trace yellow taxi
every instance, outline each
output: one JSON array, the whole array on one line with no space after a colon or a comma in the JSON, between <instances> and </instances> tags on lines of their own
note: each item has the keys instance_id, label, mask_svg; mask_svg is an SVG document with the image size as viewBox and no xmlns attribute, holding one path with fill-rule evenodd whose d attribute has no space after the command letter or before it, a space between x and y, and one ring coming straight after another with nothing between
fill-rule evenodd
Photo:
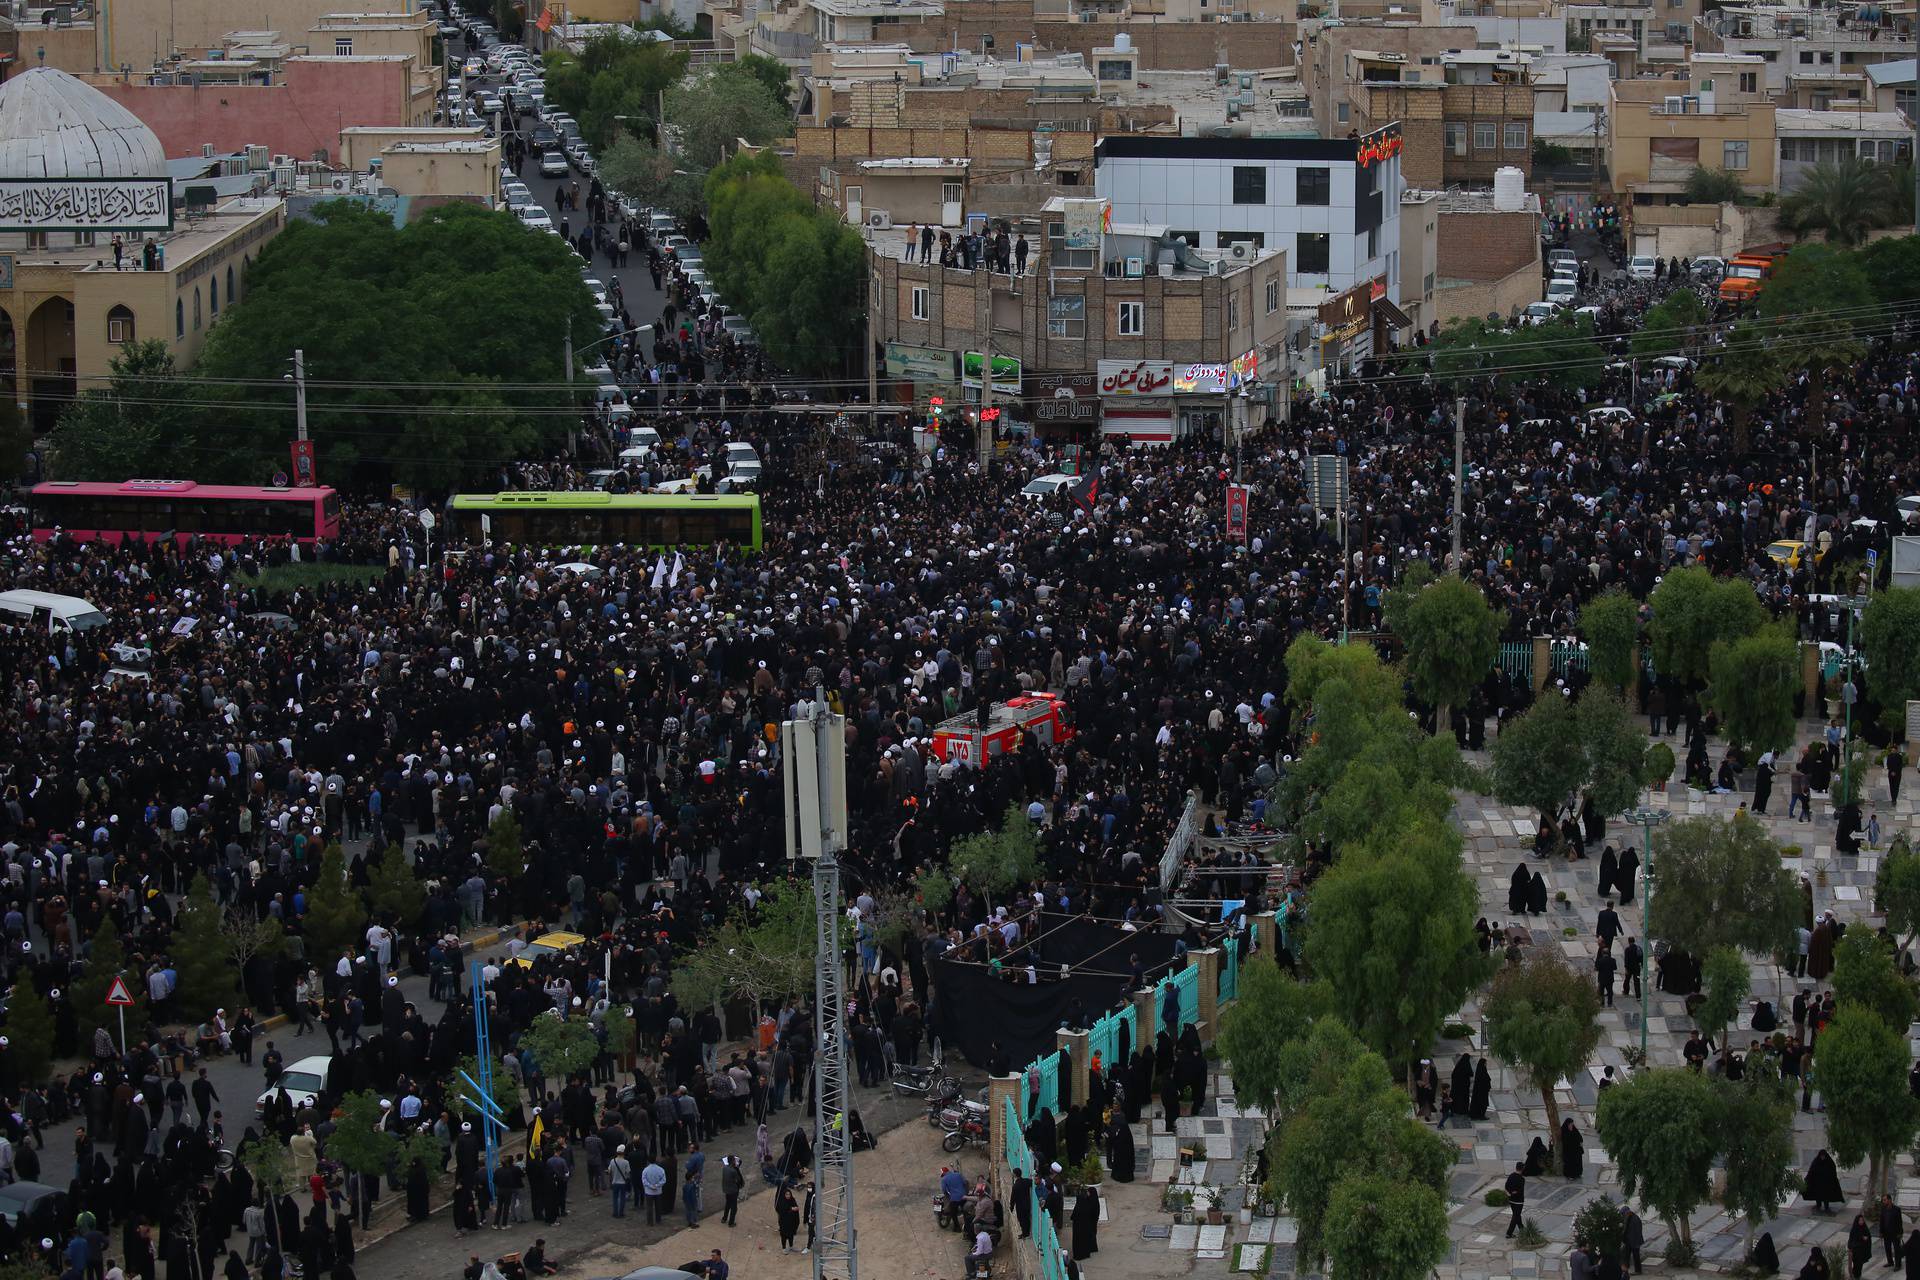
<instances>
[{"instance_id":1,"label":"yellow taxi","mask_svg":"<svg viewBox=\"0 0 1920 1280\"><path fill-rule=\"evenodd\" d=\"M1781 540L1770 543L1766 549L1767 556L1778 564L1790 569L1797 569L1810 553L1806 544L1798 540Z\"/></svg>"},{"instance_id":2,"label":"yellow taxi","mask_svg":"<svg viewBox=\"0 0 1920 1280\"><path fill-rule=\"evenodd\" d=\"M531 968L533 961L541 955L563 952L586 941L586 936L571 932L557 931L543 934L526 945L512 962L524 968Z\"/></svg>"}]
</instances>

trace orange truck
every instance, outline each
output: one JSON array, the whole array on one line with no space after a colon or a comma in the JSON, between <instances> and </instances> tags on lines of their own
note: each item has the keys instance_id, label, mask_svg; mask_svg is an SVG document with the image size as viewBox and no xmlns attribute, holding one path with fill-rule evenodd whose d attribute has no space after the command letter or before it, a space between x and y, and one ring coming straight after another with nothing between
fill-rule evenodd
<instances>
[{"instance_id":1,"label":"orange truck","mask_svg":"<svg viewBox=\"0 0 1920 1280\"><path fill-rule=\"evenodd\" d=\"M1776 253L1762 251L1738 254L1729 261L1719 287L1719 296L1722 301L1749 302L1755 298L1775 268L1780 256Z\"/></svg>"}]
</instances>

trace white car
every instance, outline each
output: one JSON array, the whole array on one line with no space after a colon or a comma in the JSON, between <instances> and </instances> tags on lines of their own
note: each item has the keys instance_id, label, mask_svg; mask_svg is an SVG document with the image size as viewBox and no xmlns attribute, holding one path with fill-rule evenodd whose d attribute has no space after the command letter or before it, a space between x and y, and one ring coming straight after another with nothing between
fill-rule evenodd
<instances>
[{"instance_id":1,"label":"white car","mask_svg":"<svg viewBox=\"0 0 1920 1280\"><path fill-rule=\"evenodd\" d=\"M1628 264L1628 274L1633 278L1639 280L1653 280L1656 275L1656 257L1643 255L1630 258Z\"/></svg>"},{"instance_id":2,"label":"white car","mask_svg":"<svg viewBox=\"0 0 1920 1280\"><path fill-rule=\"evenodd\" d=\"M476 57L469 57L463 63L462 70L465 77L469 79L476 79L484 75L486 68L480 59Z\"/></svg>"},{"instance_id":3,"label":"white car","mask_svg":"<svg viewBox=\"0 0 1920 1280\"><path fill-rule=\"evenodd\" d=\"M562 178L568 175L569 167L566 155L557 151L548 151L541 156L540 171L543 177Z\"/></svg>"},{"instance_id":4,"label":"white car","mask_svg":"<svg viewBox=\"0 0 1920 1280\"><path fill-rule=\"evenodd\" d=\"M1545 324L1556 315L1556 308L1551 302L1536 302L1528 305L1521 313L1520 321L1523 325L1534 326Z\"/></svg>"},{"instance_id":5,"label":"white car","mask_svg":"<svg viewBox=\"0 0 1920 1280\"><path fill-rule=\"evenodd\" d=\"M1564 305L1571 305L1577 297L1578 291L1576 283L1569 277L1557 277L1548 284L1546 292L1546 301L1557 306Z\"/></svg>"},{"instance_id":6,"label":"white car","mask_svg":"<svg viewBox=\"0 0 1920 1280\"><path fill-rule=\"evenodd\" d=\"M756 466L760 466L761 460L754 446L745 442L730 442L725 446L724 457L730 467L740 463L750 463Z\"/></svg>"},{"instance_id":7,"label":"white car","mask_svg":"<svg viewBox=\"0 0 1920 1280\"><path fill-rule=\"evenodd\" d=\"M331 1059L327 1054L300 1059L286 1067L274 1084L259 1096L256 1102L256 1114L263 1113L268 1103L285 1093L296 1110L303 1105L313 1105L317 1097L324 1089Z\"/></svg>"},{"instance_id":8,"label":"white car","mask_svg":"<svg viewBox=\"0 0 1920 1280\"><path fill-rule=\"evenodd\" d=\"M1076 482L1077 477L1066 473L1047 473L1034 478L1021 491L1022 496L1032 499L1044 499L1067 488Z\"/></svg>"},{"instance_id":9,"label":"white car","mask_svg":"<svg viewBox=\"0 0 1920 1280\"><path fill-rule=\"evenodd\" d=\"M491 116L505 111L505 105L501 98L494 93L483 93L478 96L477 108L483 116Z\"/></svg>"},{"instance_id":10,"label":"white car","mask_svg":"<svg viewBox=\"0 0 1920 1280\"><path fill-rule=\"evenodd\" d=\"M535 204L514 210L525 225L531 228L548 231L557 231L551 218L545 210Z\"/></svg>"}]
</instances>

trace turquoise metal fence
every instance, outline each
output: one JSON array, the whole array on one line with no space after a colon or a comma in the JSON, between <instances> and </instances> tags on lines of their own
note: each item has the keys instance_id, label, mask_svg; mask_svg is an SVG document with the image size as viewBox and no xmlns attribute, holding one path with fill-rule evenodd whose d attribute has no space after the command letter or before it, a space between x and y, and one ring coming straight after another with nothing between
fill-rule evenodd
<instances>
[{"instance_id":1,"label":"turquoise metal fence","mask_svg":"<svg viewBox=\"0 0 1920 1280\"><path fill-rule=\"evenodd\" d=\"M1005 1150L1007 1163L1014 1171L1032 1174L1032 1158L1024 1136L1024 1130L1019 1118L1017 1105L1013 1098L1006 1099L1005 1114L1002 1125L1005 1136Z\"/></svg>"},{"instance_id":2,"label":"turquoise metal fence","mask_svg":"<svg viewBox=\"0 0 1920 1280\"><path fill-rule=\"evenodd\" d=\"M1568 642L1554 641L1550 647L1550 670L1555 677L1564 677L1569 670L1582 671L1587 670L1588 656L1586 646L1578 642Z\"/></svg>"},{"instance_id":3,"label":"turquoise metal fence","mask_svg":"<svg viewBox=\"0 0 1920 1280\"><path fill-rule=\"evenodd\" d=\"M1167 987L1172 986L1177 993L1179 1020L1181 1026L1198 1021L1198 969L1189 962L1186 968L1163 979L1155 994L1155 1015L1163 1017ZM1176 1035L1180 1027L1161 1027L1167 1031Z\"/></svg>"},{"instance_id":4,"label":"turquoise metal fence","mask_svg":"<svg viewBox=\"0 0 1920 1280\"><path fill-rule=\"evenodd\" d=\"M1239 969L1239 943L1236 937L1229 935L1224 939L1224 959L1220 969L1218 989L1219 1002L1223 1003L1237 999Z\"/></svg>"},{"instance_id":5,"label":"turquoise metal fence","mask_svg":"<svg viewBox=\"0 0 1920 1280\"><path fill-rule=\"evenodd\" d=\"M1118 1015L1109 1012L1096 1021L1089 1033L1089 1064L1096 1056L1104 1068L1114 1062L1117 1039Z\"/></svg>"},{"instance_id":6,"label":"turquoise metal fence","mask_svg":"<svg viewBox=\"0 0 1920 1280\"><path fill-rule=\"evenodd\" d=\"M1115 1027L1115 1057L1129 1056L1140 1048L1136 1011L1132 1004L1128 1004L1117 1016Z\"/></svg>"},{"instance_id":7,"label":"turquoise metal fence","mask_svg":"<svg viewBox=\"0 0 1920 1280\"><path fill-rule=\"evenodd\" d=\"M1038 1060L1041 1069L1038 1107L1052 1111L1057 1116L1060 1110L1058 1102L1058 1082L1060 1063L1058 1052L1045 1054Z\"/></svg>"},{"instance_id":8,"label":"turquoise metal fence","mask_svg":"<svg viewBox=\"0 0 1920 1280\"><path fill-rule=\"evenodd\" d=\"M1533 652L1531 642L1502 642L1496 664L1497 668L1510 679L1530 679L1532 674Z\"/></svg>"},{"instance_id":9,"label":"turquoise metal fence","mask_svg":"<svg viewBox=\"0 0 1920 1280\"><path fill-rule=\"evenodd\" d=\"M1034 1246L1038 1255L1042 1280L1067 1280L1067 1260L1051 1215L1039 1200L1036 1192L1033 1216L1034 1222Z\"/></svg>"}]
</instances>

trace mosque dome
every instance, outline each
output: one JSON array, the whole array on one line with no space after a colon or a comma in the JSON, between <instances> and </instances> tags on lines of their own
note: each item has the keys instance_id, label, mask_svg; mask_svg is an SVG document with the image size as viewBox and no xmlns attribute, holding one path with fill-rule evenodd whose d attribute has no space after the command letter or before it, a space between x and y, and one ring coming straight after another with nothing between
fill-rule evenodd
<instances>
[{"instance_id":1,"label":"mosque dome","mask_svg":"<svg viewBox=\"0 0 1920 1280\"><path fill-rule=\"evenodd\" d=\"M162 179L167 173L165 153L156 135L134 114L97 89L58 69L38 66L0 83L0 180Z\"/></svg>"}]
</instances>

